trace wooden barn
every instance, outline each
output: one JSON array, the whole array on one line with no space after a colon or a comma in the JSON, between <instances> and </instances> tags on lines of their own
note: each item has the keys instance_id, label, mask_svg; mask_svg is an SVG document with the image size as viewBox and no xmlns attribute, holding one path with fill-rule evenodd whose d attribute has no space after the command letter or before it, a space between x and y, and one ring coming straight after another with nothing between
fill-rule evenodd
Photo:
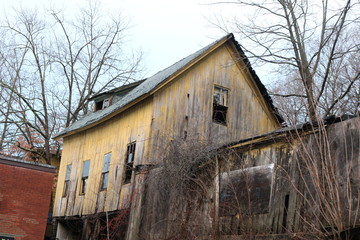
<instances>
[{"instance_id":1,"label":"wooden barn","mask_svg":"<svg viewBox=\"0 0 360 240\"><path fill-rule=\"evenodd\" d=\"M360 120L359 116L350 116L337 117L331 116L324 119L295 126L282 128L268 133L231 143L225 146L226 151L219 160L219 173L214 184L218 184L218 190L215 198L219 201L217 205L218 215L216 226L218 239L321 239L354 240L360 239L360 222L359 218L360 210Z\"/></svg>"},{"instance_id":2,"label":"wooden barn","mask_svg":"<svg viewBox=\"0 0 360 240\"><path fill-rule=\"evenodd\" d=\"M155 177L150 180L155 184L149 185L149 176L158 171L171 151L170 146L176 145L187 146L188 152L197 152L197 145L202 145L209 149L214 149L227 143L249 138L279 129L283 121L277 112L264 86L261 82L232 34L229 34L172 65L151 77L93 97L95 110L58 134L57 138L63 138L63 148L56 193L53 215L57 222L57 239L100 239L108 237L112 239L157 239L156 232L171 236L171 228L164 227L161 231L156 231L161 221L165 227L174 216L152 214L156 209L156 196L152 196L158 183ZM204 209L212 216L217 216L212 209ZM207 223L213 225L214 221L208 218ZM219 202L211 197L210 202Z\"/></svg>"}]
</instances>

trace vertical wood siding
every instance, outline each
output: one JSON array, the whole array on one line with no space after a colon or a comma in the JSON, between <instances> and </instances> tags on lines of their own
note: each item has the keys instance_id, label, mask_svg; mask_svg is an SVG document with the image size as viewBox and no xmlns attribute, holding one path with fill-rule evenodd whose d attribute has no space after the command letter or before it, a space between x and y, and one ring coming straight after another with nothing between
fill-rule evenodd
<instances>
[{"instance_id":1,"label":"vertical wood siding","mask_svg":"<svg viewBox=\"0 0 360 240\"><path fill-rule=\"evenodd\" d=\"M79 133L64 138L63 154L60 169L54 211L54 216L68 216L83 215L114 210L125 207L133 191L131 184L122 185L123 181L124 165L127 144L136 140L136 149L134 166L141 164L157 163L166 149L168 140L175 137L205 141L214 146L260 134L273 130L279 126L252 80L243 63L238 61L237 56L233 55L234 45L223 45L196 64L148 98L115 117L101 124ZM228 105L227 126L212 122L212 116L213 92L214 84L228 89ZM104 154L112 153L110 167L108 187L106 191L99 191L100 180ZM90 160L90 167L88 184L85 195L79 195L83 160ZM66 197L62 197L66 165L72 163L70 194Z\"/></svg>"},{"instance_id":2,"label":"vertical wood siding","mask_svg":"<svg viewBox=\"0 0 360 240\"><path fill-rule=\"evenodd\" d=\"M64 138L63 152L59 174L54 212L54 216L61 216L82 215L106 211L116 210L120 206L127 205L118 198L121 196L125 199L127 196L128 183L124 188L124 192L121 191L123 180L124 166L127 144L133 141L136 141L135 165L143 163L144 160L148 158L149 129L151 125L152 106L150 99L134 107L114 118L96 127L68 137ZM106 191L99 191L100 187L100 181L103 164L104 155L111 152L112 153L109 173L108 186ZM80 184L82 168L82 162L85 160L90 160L90 167L88 183L85 195L80 195ZM72 164L72 170L70 178L70 194L66 197L62 197L66 166L68 164Z\"/></svg>"},{"instance_id":3,"label":"vertical wood siding","mask_svg":"<svg viewBox=\"0 0 360 240\"><path fill-rule=\"evenodd\" d=\"M241 139L271 131L279 127L262 98L259 91L255 87L244 65L238 62L236 57L231 55L231 48L224 46L214 52L192 68L181 75L178 79L154 94L154 108L152 129L152 136L162 140L152 142L153 153L161 153L160 149L166 148L163 143L174 137L191 139L197 139L202 140L214 145L220 145L224 143ZM220 86L229 89L228 98L228 107L227 126L213 122L212 115L213 93L214 85ZM155 154L154 159L159 159L161 156Z\"/></svg>"}]
</instances>

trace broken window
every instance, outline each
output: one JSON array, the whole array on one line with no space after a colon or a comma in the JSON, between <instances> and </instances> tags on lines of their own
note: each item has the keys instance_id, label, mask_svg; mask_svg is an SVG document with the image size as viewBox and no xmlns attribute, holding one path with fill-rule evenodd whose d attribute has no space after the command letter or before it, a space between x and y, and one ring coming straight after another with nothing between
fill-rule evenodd
<instances>
[{"instance_id":1,"label":"broken window","mask_svg":"<svg viewBox=\"0 0 360 240\"><path fill-rule=\"evenodd\" d=\"M103 104L102 109L106 108L110 106L110 98L107 98L103 100Z\"/></svg>"},{"instance_id":2,"label":"broken window","mask_svg":"<svg viewBox=\"0 0 360 240\"><path fill-rule=\"evenodd\" d=\"M104 161L102 170L101 181L100 190L106 190L107 188L108 183L108 179L109 171L110 167L111 153L109 153L104 155Z\"/></svg>"},{"instance_id":3,"label":"broken window","mask_svg":"<svg viewBox=\"0 0 360 240\"><path fill-rule=\"evenodd\" d=\"M63 192L63 197L69 196L68 195L70 187L70 177L72 166L72 164L68 164L66 168L66 173Z\"/></svg>"},{"instance_id":4,"label":"broken window","mask_svg":"<svg viewBox=\"0 0 360 240\"><path fill-rule=\"evenodd\" d=\"M104 109L110 106L112 101L112 99L113 98L109 97L102 100L98 101L95 102L95 106L93 107L95 107L94 111L96 111Z\"/></svg>"},{"instance_id":5,"label":"broken window","mask_svg":"<svg viewBox=\"0 0 360 240\"><path fill-rule=\"evenodd\" d=\"M227 114L228 106L228 90L224 88L216 86L214 87L213 104L213 120L214 122L226 125Z\"/></svg>"},{"instance_id":6,"label":"broken window","mask_svg":"<svg viewBox=\"0 0 360 240\"><path fill-rule=\"evenodd\" d=\"M133 170L134 158L136 143L137 142L133 142L127 145L127 147L126 161L125 164L126 164L125 168L125 178L124 183L129 183L131 180Z\"/></svg>"},{"instance_id":7,"label":"broken window","mask_svg":"<svg viewBox=\"0 0 360 240\"><path fill-rule=\"evenodd\" d=\"M80 194L85 194L86 192L87 183L89 174L90 162L90 160L87 160L83 162L83 166L81 182L80 190Z\"/></svg>"}]
</instances>

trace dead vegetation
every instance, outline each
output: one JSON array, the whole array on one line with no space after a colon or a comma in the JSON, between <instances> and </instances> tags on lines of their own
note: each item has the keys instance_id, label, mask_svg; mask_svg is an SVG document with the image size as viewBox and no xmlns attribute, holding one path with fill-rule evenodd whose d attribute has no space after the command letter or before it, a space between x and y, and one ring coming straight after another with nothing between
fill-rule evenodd
<instances>
[{"instance_id":1,"label":"dead vegetation","mask_svg":"<svg viewBox=\"0 0 360 240\"><path fill-rule=\"evenodd\" d=\"M273 144L251 145L247 148L218 151L211 151L206 143L192 141L172 140L158 167L150 172L147 181L146 198L143 208L141 232L144 239L216 239L221 236L230 236L241 239L253 239L259 237L279 236L292 239L324 239L351 240L359 227L360 193L359 170L360 128L359 118L350 122L346 121L331 124L320 121L302 128L293 127L291 132L284 132L283 136L272 139Z\"/></svg>"},{"instance_id":2,"label":"dead vegetation","mask_svg":"<svg viewBox=\"0 0 360 240\"><path fill-rule=\"evenodd\" d=\"M212 214L211 203L214 203L215 197L212 186L216 175L216 163L214 160L215 151L210 150L206 142L177 139L173 139L166 150L167 154L160 160L161 164L149 174L147 185L147 196L144 208L146 210L144 214L146 222L151 224L144 226L143 231L144 239L197 239L198 236L213 234L211 227L212 225L211 220L205 217L204 213Z\"/></svg>"},{"instance_id":3,"label":"dead vegetation","mask_svg":"<svg viewBox=\"0 0 360 240\"><path fill-rule=\"evenodd\" d=\"M357 229L359 228L360 199L359 164L360 157L359 153L360 147L360 123L358 118L350 122L341 122L336 125L325 126L323 121L317 121L318 126L312 130L317 132L306 137L299 138L299 143L294 154L294 167L293 172L288 175L292 177L292 189L297 193L293 195L298 210L296 214L302 226L304 232L313 233L314 238L319 239L335 239L342 240L355 239ZM300 133L297 132L298 138ZM292 231L290 227L288 230Z\"/></svg>"},{"instance_id":4,"label":"dead vegetation","mask_svg":"<svg viewBox=\"0 0 360 240\"><path fill-rule=\"evenodd\" d=\"M158 164L149 171L145 179L144 198L140 205L141 213L139 239L143 240L212 239L312 239L357 240L359 235L360 197L360 170L359 166L360 154L360 118L355 118L349 121L342 121L335 124L321 121L299 127L290 128L281 135L268 138L271 142L255 144L252 142L239 148L220 150L209 149L207 142L173 139L164 151L163 157L158 160ZM116 215L106 220L106 229L102 229L98 234L106 239L119 239L117 234L123 234L130 227L128 215Z\"/></svg>"}]
</instances>

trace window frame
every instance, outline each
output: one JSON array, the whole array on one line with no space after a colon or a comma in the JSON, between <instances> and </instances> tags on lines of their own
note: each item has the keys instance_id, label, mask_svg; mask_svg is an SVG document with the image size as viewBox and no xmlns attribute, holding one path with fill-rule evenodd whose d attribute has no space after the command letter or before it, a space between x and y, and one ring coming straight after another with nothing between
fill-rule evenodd
<instances>
[{"instance_id":1,"label":"window frame","mask_svg":"<svg viewBox=\"0 0 360 240\"><path fill-rule=\"evenodd\" d=\"M67 164L66 166L65 177L63 191L62 197L67 197L69 195L70 185L70 177L72 169L72 164Z\"/></svg>"},{"instance_id":2,"label":"window frame","mask_svg":"<svg viewBox=\"0 0 360 240\"><path fill-rule=\"evenodd\" d=\"M124 184L127 184L131 182L133 171L134 162L136 149L136 141L132 141L134 142L130 142L127 146L126 156L124 164L125 171L124 172ZM129 159L129 156L131 156L131 159Z\"/></svg>"},{"instance_id":3,"label":"window frame","mask_svg":"<svg viewBox=\"0 0 360 240\"><path fill-rule=\"evenodd\" d=\"M110 169L111 157L112 153L110 152L106 154L104 154L103 163L103 165L101 177L100 186L100 191L104 191L107 190L108 185L108 181ZM107 162L108 159L108 164Z\"/></svg>"},{"instance_id":4,"label":"window frame","mask_svg":"<svg viewBox=\"0 0 360 240\"><path fill-rule=\"evenodd\" d=\"M212 93L213 98L212 111L212 119L214 123L217 123L222 125L227 126L228 112L229 95L230 89L222 86L216 85L214 85L213 90L213 95ZM219 99L215 99L218 95Z\"/></svg>"},{"instance_id":5,"label":"window frame","mask_svg":"<svg viewBox=\"0 0 360 240\"><path fill-rule=\"evenodd\" d=\"M112 105L113 97L114 96L109 96L107 97L106 97L100 100L94 101L94 112L102 110Z\"/></svg>"},{"instance_id":6,"label":"window frame","mask_svg":"<svg viewBox=\"0 0 360 240\"><path fill-rule=\"evenodd\" d=\"M80 187L80 195L82 195L86 194L86 188L88 184L87 183L89 177L90 167L90 160L86 160L84 161L83 162L82 173ZM87 168L85 168L85 164L88 164ZM87 170L87 172L86 173L83 171Z\"/></svg>"},{"instance_id":7,"label":"window frame","mask_svg":"<svg viewBox=\"0 0 360 240\"><path fill-rule=\"evenodd\" d=\"M110 106L111 104L111 97L107 97L109 98L105 98L102 102L102 109L104 109Z\"/></svg>"}]
</instances>

